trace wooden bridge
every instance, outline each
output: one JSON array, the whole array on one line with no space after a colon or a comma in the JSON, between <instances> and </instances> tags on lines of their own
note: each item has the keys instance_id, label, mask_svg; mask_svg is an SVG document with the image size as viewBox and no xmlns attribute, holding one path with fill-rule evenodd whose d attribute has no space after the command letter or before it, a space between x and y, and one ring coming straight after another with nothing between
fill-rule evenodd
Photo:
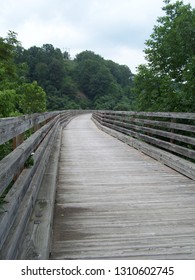
<instances>
[{"instance_id":1,"label":"wooden bridge","mask_svg":"<svg viewBox=\"0 0 195 280\"><path fill-rule=\"evenodd\" d=\"M159 113L98 111L94 113L82 111L64 111L30 115L13 118L0 119L0 144L13 142L13 151L0 161L0 259L184 259L195 259L195 113Z\"/></svg>"}]
</instances>

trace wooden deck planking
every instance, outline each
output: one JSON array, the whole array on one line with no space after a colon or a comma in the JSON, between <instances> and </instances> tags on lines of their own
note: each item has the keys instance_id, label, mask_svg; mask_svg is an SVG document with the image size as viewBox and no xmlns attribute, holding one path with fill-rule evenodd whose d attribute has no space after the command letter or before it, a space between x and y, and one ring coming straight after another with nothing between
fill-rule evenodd
<instances>
[{"instance_id":1,"label":"wooden deck planking","mask_svg":"<svg viewBox=\"0 0 195 280\"><path fill-rule=\"evenodd\" d=\"M82 115L72 120L63 132L56 199L54 218L53 237L51 259L195 259L195 182L110 136L98 129L90 119L90 115Z\"/></svg>"}]
</instances>

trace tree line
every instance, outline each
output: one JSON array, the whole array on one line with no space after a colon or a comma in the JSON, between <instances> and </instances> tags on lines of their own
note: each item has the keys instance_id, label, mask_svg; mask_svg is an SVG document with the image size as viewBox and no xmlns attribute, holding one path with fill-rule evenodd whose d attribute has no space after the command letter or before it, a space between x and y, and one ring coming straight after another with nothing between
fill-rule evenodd
<instances>
[{"instance_id":1,"label":"tree line","mask_svg":"<svg viewBox=\"0 0 195 280\"><path fill-rule=\"evenodd\" d=\"M20 114L26 114L48 110L83 109L99 109L126 110L130 109L131 99L131 92L133 75L128 67L124 65L120 65L110 60L106 60L100 56L91 51L85 51L79 54L72 60L67 52L62 53L60 49L50 44L45 44L41 47L34 46L25 50L17 39L17 34L14 32L9 32L7 38L1 38L0 43L0 70L2 74L0 80L0 113L1 117Z\"/></svg>"},{"instance_id":2,"label":"tree line","mask_svg":"<svg viewBox=\"0 0 195 280\"><path fill-rule=\"evenodd\" d=\"M150 37L145 43L145 52L146 63L138 66L136 75L132 73L129 67L107 60L91 51L85 51L78 54L71 60L69 52L64 52L50 44L45 44L41 47L34 46L28 49L23 48L21 44L17 39L17 34L10 30L6 38L0 37L0 117L12 116L37 112L43 112L47 110L86 109L157 111L174 111L195 112L195 12L190 4L185 5L182 0L171 4L171 0L164 0L164 16L159 17Z\"/></svg>"}]
</instances>

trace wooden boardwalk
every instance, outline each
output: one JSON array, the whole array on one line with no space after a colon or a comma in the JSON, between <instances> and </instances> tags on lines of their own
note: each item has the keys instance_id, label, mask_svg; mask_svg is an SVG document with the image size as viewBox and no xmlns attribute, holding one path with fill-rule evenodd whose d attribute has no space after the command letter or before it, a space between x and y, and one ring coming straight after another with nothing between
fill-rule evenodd
<instances>
[{"instance_id":1,"label":"wooden boardwalk","mask_svg":"<svg viewBox=\"0 0 195 280\"><path fill-rule=\"evenodd\" d=\"M91 115L82 115L72 120L63 132L59 170L59 174L54 217L52 250L50 259L195 259L195 182L110 136L98 129L90 119Z\"/></svg>"}]
</instances>

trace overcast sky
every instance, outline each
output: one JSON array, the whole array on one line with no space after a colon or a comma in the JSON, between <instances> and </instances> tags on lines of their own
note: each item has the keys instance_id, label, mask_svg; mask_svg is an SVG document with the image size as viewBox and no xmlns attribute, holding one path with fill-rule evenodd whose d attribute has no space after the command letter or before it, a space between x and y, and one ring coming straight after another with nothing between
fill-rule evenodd
<instances>
[{"instance_id":1,"label":"overcast sky","mask_svg":"<svg viewBox=\"0 0 195 280\"><path fill-rule=\"evenodd\" d=\"M144 55L143 51L145 42L149 37L156 22L157 17L161 16L163 13L161 8L164 6L163 0L16 0L0 0L0 37L6 37L8 30L15 31L18 35L18 39L24 48L28 48L35 45L40 46L46 43L52 44L55 48L59 48L63 51L67 50L73 59L76 53L86 50L90 50L102 56L106 59L110 59L120 64L124 64L129 66L131 71L135 73L136 68L139 64L144 63ZM184 0L184 4L189 3L195 8L195 0Z\"/></svg>"}]
</instances>

